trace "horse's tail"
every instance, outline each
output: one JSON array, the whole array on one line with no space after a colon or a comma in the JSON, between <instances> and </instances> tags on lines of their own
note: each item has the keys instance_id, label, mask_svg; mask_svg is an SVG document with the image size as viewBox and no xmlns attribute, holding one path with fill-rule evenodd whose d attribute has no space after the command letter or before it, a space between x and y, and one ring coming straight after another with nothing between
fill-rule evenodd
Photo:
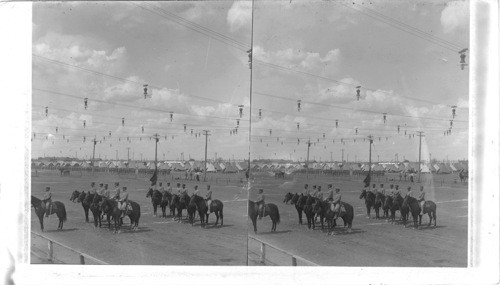
<instances>
[{"instance_id":1,"label":"horse's tail","mask_svg":"<svg viewBox=\"0 0 500 285\"><path fill-rule=\"evenodd\" d=\"M280 209L276 208L276 223L279 224L280 222L280 215L279 210Z\"/></svg>"}]
</instances>

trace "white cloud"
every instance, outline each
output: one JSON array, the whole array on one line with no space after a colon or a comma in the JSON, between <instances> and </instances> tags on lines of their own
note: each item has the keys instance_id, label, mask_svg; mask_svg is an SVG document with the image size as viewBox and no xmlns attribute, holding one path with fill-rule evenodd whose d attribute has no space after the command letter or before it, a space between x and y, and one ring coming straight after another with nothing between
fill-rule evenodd
<instances>
[{"instance_id":1,"label":"white cloud","mask_svg":"<svg viewBox=\"0 0 500 285\"><path fill-rule=\"evenodd\" d=\"M327 75L335 73L336 70L340 61L340 49L333 49L327 52L323 57L318 52L303 52L289 48L284 50L279 50L274 52L266 50L259 46L253 48L253 57L262 61L271 63L291 68L304 70L307 71L314 71L319 72L323 75Z\"/></svg>"},{"instance_id":2,"label":"white cloud","mask_svg":"<svg viewBox=\"0 0 500 285\"><path fill-rule=\"evenodd\" d=\"M240 29L245 27L249 27L252 17L252 1L235 1L232 6L228 12L227 17L227 22L229 25L231 32L234 32Z\"/></svg>"},{"instance_id":3,"label":"white cloud","mask_svg":"<svg viewBox=\"0 0 500 285\"><path fill-rule=\"evenodd\" d=\"M469 22L469 5L468 1L452 1L447 3L441 14L441 24L444 32L447 33L466 31L468 30Z\"/></svg>"}]
</instances>

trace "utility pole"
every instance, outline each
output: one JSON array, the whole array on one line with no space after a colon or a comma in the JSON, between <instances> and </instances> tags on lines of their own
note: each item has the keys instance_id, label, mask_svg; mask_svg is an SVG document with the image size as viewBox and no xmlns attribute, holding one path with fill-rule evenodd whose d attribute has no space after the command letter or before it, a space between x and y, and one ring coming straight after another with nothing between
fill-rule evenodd
<instances>
[{"instance_id":1,"label":"utility pole","mask_svg":"<svg viewBox=\"0 0 500 285\"><path fill-rule=\"evenodd\" d=\"M330 154L331 157L330 162L333 162L333 152L330 152L331 156Z\"/></svg>"},{"instance_id":2,"label":"utility pole","mask_svg":"<svg viewBox=\"0 0 500 285\"><path fill-rule=\"evenodd\" d=\"M306 179L308 179L309 169L309 157L310 147L311 145L310 138L307 143L308 149L307 147L307 152L306 167Z\"/></svg>"},{"instance_id":3,"label":"utility pole","mask_svg":"<svg viewBox=\"0 0 500 285\"><path fill-rule=\"evenodd\" d=\"M206 181L207 165L207 150L208 142L209 130L203 130L205 137L205 152L204 169L204 181Z\"/></svg>"},{"instance_id":4,"label":"utility pole","mask_svg":"<svg viewBox=\"0 0 500 285\"><path fill-rule=\"evenodd\" d=\"M344 149L340 149L342 150L342 158L341 161L343 165L344 159Z\"/></svg>"},{"instance_id":5,"label":"utility pole","mask_svg":"<svg viewBox=\"0 0 500 285\"><path fill-rule=\"evenodd\" d=\"M429 163L432 163L432 157L430 152L429 155Z\"/></svg>"},{"instance_id":6,"label":"utility pole","mask_svg":"<svg viewBox=\"0 0 500 285\"><path fill-rule=\"evenodd\" d=\"M377 155L377 158L379 164L380 162L379 155Z\"/></svg>"},{"instance_id":7,"label":"utility pole","mask_svg":"<svg viewBox=\"0 0 500 285\"><path fill-rule=\"evenodd\" d=\"M116 154L116 160L118 160L118 150L115 150Z\"/></svg>"},{"instance_id":8,"label":"utility pole","mask_svg":"<svg viewBox=\"0 0 500 285\"><path fill-rule=\"evenodd\" d=\"M142 162L143 160L143 153L140 153L141 159Z\"/></svg>"},{"instance_id":9,"label":"utility pole","mask_svg":"<svg viewBox=\"0 0 500 285\"><path fill-rule=\"evenodd\" d=\"M419 163L418 168L419 172L418 177L418 182L420 183L421 179L420 181L421 175L421 144L423 133L423 131L417 131L419 138Z\"/></svg>"},{"instance_id":10,"label":"utility pole","mask_svg":"<svg viewBox=\"0 0 500 285\"><path fill-rule=\"evenodd\" d=\"M155 139L155 171L156 175L158 175L157 172L157 145L159 141L159 137L158 134L156 134L152 137Z\"/></svg>"},{"instance_id":11,"label":"utility pole","mask_svg":"<svg viewBox=\"0 0 500 285\"><path fill-rule=\"evenodd\" d=\"M130 147L127 147L127 160L129 164L130 162L129 153Z\"/></svg>"},{"instance_id":12,"label":"utility pole","mask_svg":"<svg viewBox=\"0 0 500 285\"><path fill-rule=\"evenodd\" d=\"M95 136L93 142L92 140L93 144L93 149L92 164L92 175L94 175L94 171L95 157L95 148L97 141L96 142L96 138Z\"/></svg>"},{"instance_id":13,"label":"utility pole","mask_svg":"<svg viewBox=\"0 0 500 285\"><path fill-rule=\"evenodd\" d=\"M369 140L369 172L368 174L370 177L371 180L371 146L373 142L372 136L370 135L368 136Z\"/></svg>"},{"instance_id":14,"label":"utility pole","mask_svg":"<svg viewBox=\"0 0 500 285\"><path fill-rule=\"evenodd\" d=\"M398 153L396 153L395 156L395 161L397 164L398 160Z\"/></svg>"}]
</instances>

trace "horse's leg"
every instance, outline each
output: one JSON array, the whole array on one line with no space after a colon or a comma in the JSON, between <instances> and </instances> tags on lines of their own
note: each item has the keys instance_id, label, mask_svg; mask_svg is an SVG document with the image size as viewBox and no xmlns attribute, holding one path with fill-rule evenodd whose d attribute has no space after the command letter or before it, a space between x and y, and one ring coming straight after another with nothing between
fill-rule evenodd
<instances>
[{"instance_id":1,"label":"horse's leg","mask_svg":"<svg viewBox=\"0 0 500 285\"><path fill-rule=\"evenodd\" d=\"M153 216L156 217L157 215L157 204L153 203Z\"/></svg>"},{"instance_id":2,"label":"horse's leg","mask_svg":"<svg viewBox=\"0 0 500 285\"><path fill-rule=\"evenodd\" d=\"M38 215L38 216L40 223L42 233L44 231L43 218L44 213L40 214L42 215Z\"/></svg>"},{"instance_id":3,"label":"horse's leg","mask_svg":"<svg viewBox=\"0 0 500 285\"><path fill-rule=\"evenodd\" d=\"M219 216L220 216L221 224L220 222L220 227L224 226L223 225L223 208L221 208Z\"/></svg>"},{"instance_id":4,"label":"horse's leg","mask_svg":"<svg viewBox=\"0 0 500 285\"><path fill-rule=\"evenodd\" d=\"M296 209L298 213L299 220L299 224L302 224L302 210L298 208L296 208Z\"/></svg>"},{"instance_id":5,"label":"horse's leg","mask_svg":"<svg viewBox=\"0 0 500 285\"><path fill-rule=\"evenodd\" d=\"M371 207L367 204L366 203L367 216L368 220L370 217L370 209Z\"/></svg>"},{"instance_id":6,"label":"horse's leg","mask_svg":"<svg viewBox=\"0 0 500 285\"><path fill-rule=\"evenodd\" d=\"M85 215L85 218L86 222L89 222L89 207L87 207L83 206Z\"/></svg>"},{"instance_id":7,"label":"horse's leg","mask_svg":"<svg viewBox=\"0 0 500 285\"><path fill-rule=\"evenodd\" d=\"M436 227L436 210L434 210L433 213L434 223L434 227Z\"/></svg>"}]
</instances>

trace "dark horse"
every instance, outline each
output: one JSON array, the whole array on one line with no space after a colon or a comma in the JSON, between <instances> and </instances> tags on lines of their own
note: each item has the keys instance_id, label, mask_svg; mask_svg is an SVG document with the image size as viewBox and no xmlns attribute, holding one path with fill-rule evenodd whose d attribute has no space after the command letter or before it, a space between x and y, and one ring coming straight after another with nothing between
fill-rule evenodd
<instances>
[{"instance_id":1,"label":"dark horse","mask_svg":"<svg viewBox=\"0 0 500 285\"><path fill-rule=\"evenodd\" d=\"M190 201L188 207L188 211L189 221L192 225L194 223L195 213L193 212L197 210L200 218L201 226L204 227L206 222L207 214L208 211L207 206L205 201L202 197L197 195L193 195L190 199ZM190 209L194 209L194 211L192 210Z\"/></svg>"},{"instance_id":2,"label":"dark horse","mask_svg":"<svg viewBox=\"0 0 500 285\"><path fill-rule=\"evenodd\" d=\"M162 216L165 217L166 217L166 209L167 205L171 205L172 198L172 194L166 191L162 194L162 198L160 206L162 210ZM170 215L173 216L174 216L175 212L175 208L170 207Z\"/></svg>"},{"instance_id":3,"label":"dark horse","mask_svg":"<svg viewBox=\"0 0 500 285\"><path fill-rule=\"evenodd\" d=\"M317 200L317 198L310 196L305 196L304 195L305 199L299 199L298 204L298 206L302 208L306 216L308 228L311 229L311 225L313 230L314 228L315 230L315 220L314 218L315 214L313 210L313 205Z\"/></svg>"},{"instance_id":4,"label":"dark horse","mask_svg":"<svg viewBox=\"0 0 500 285\"><path fill-rule=\"evenodd\" d=\"M295 194L291 194L290 192L285 195L284 203L288 203L289 200L291 204L295 205L295 207L297 211L299 220L299 224L302 224L302 220L303 204L304 206L307 198L308 197L301 194L300 195L296 193Z\"/></svg>"},{"instance_id":5,"label":"dark horse","mask_svg":"<svg viewBox=\"0 0 500 285\"><path fill-rule=\"evenodd\" d=\"M108 214L108 225L110 225L110 217L112 217L114 221L114 225L115 231L113 232L120 232L120 229L123 223L121 216L121 212L118 208L118 202L112 199L104 198L101 204L101 208L102 212ZM126 214L130 219L130 229L137 230L139 222L140 214L140 206L136 202L129 200L130 206L131 206L128 210Z\"/></svg>"},{"instance_id":6,"label":"dark horse","mask_svg":"<svg viewBox=\"0 0 500 285\"><path fill-rule=\"evenodd\" d=\"M85 217L85 221L88 222L89 222L89 216L88 218L89 213L89 209L90 205L86 204L83 202L87 193L86 195L85 191L80 192L75 190L72 194L69 200L75 203L81 203L84 210Z\"/></svg>"},{"instance_id":7,"label":"dark horse","mask_svg":"<svg viewBox=\"0 0 500 285\"><path fill-rule=\"evenodd\" d=\"M157 217L157 208L159 205L162 209L162 212L165 213L165 207L161 206L162 202L162 195L160 191L158 190L154 190L151 188L149 188L148 193L147 191L146 197L151 197L151 201L153 206L153 216Z\"/></svg>"},{"instance_id":8,"label":"dark horse","mask_svg":"<svg viewBox=\"0 0 500 285\"><path fill-rule=\"evenodd\" d=\"M182 211L183 209L187 209L187 205L188 206L190 201L190 197L186 194L183 194L182 197L176 194L174 194L172 198L171 208L172 207L174 207L177 211L178 222L181 222L182 220Z\"/></svg>"},{"instance_id":9,"label":"dark horse","mask_svg":"<svg viewBox=\"0 0 500 285\"><path fill-rule=\"evenodd\" d=\"M51 205L50 210L46 209L44 203L39 199L33 196L31 196L31 205L34 207L36 215L38 216L40 222L41 230L44 231L43 221L43 217L46 212L50 215L54 213L56 213L59 220L58 229L58 230L62 230L64 221L65 221L67 220L67 216L64 204L61 202L57 201L51 202Z\"/></svg>"},{"instance_id":10,"label":"dark horse","mask_svg":"<svg viewBox=\"0 0 500 285\"><path fill-rule=\"evenodd\" d=\"M466 183L468 180L468 171L465 171L462 169L459 174L459 176L461 183L465 183L464 182Z\"/></svg>"},{"instance_id":11,"label":"dark horse","mask_svg":"<svg viewBox=\"0 0 500 285\"><path fill-rule=\"evenodd\" d=\"M326 201L321 201L319 200L314 204L313 209L314 213L319 214L322 228L323 230L323 219L326 219L327 223L328 230L328 234L332 233L332 229L336 226L336 218L333 211L331 210L330 203ZM351 232L352 227L352 223L354 216L354 211L352 205L341 201L341 206L346 210L341 212L339 217L343 219L344 227L348 226L347 232Z\"/></svg>"},{"instance_id":12,"label":"dark horse","mask_svg":"<svg viewBox=\"0 0 500 285\"><path fill-rule=\"evenodd\" d=\"M385 201L386 197L383 193L379 192L377 192L375 196L375 200L374 207L376 213L376 217L378 220L379 216L379 209L382 208L384 213L384 217L387 217L388 215L388 210L386 214L386 212L383 208Z\"/></svg>"},{"instance_id":13,"label":"dark horse","mask_svg":"<svg viewBox=\"0 0 500 285\"><path fill-rule=\"evenodd\" d=\"M266 203L265 206L264 217L268 215L269 215L272 221L272 226L271 231L276 231L276 227L280 222L280 216L278 207L275 204L271 203ZM253 224L254 229L254 233L257 233L256 221L259 214L259 204L253 201L249 200L248 201L248 216L251 220Z\"/></svg>"},{"instance_id":14,"label":"dark horse","mask_svg":"<svg viewBox=\"0 0 500 285\"><path fill-rule=\"evenodd\" d=\"M94 226L97 227L97 226L101 227L102 225L102 218L101 216L103 213L101 209L101 204L104 198L104 197L101 196L96 194L88 194L85 200L86 203L90 203L90 209L93 215L94 219Z\"/></svg>"},{"instance_id":15,"label":"dark horse","mask_svg":"<svg viewBox=\"0 0 500 285\"><path fill-rule=\"evenodd\" d=\"M407 205L409 208L413 218L414 226L417 230L420 224L422 219L420 202L415 198L410 196L406 196L403 201L403 205ZM427 200L424 203L422 211L423 214L428 214L430 219L428 226L431 226L432 221L434 220L434 226L436 226L436 204L432 201Z\"/></svg>"},{"instance_id":16,"label":"dark horse","mask_svg":"<svg viewBox=\"0 0 500 285\"><path fill-rule=\"evenodd\" d=\"M393 196L395 197L391 197L392 203L392 205L390 209L391 211L391 223L395 223L395 222L396 211L400 210L401 218L405 224L408 217L408 208L407 206L403 206L403 200L402 196L398 193Z\"/></svg>"},{"instance_id":17,"label":"dark horse","mask_svg":"<svg viewBox=\"0 0 500 285\"><path fill-rule=\"evenodd\" d=\"M379 208L375 208L375 198L376 198L374 193L365 189L363 189L359 198L362 199L364 198L365 200L365 204L367 212L367 217L370 218L370 211L373 206L376 212L376 217L378 220L379 216Z\"/></svg>"},{"instance_id":18,"label":"dark horse","mask_svg":"<svg viewBox=\"0 0 500 285\"><path fill-rule=\"evenodd\" d=\"M382 206L383 211L386 218L388 220L392 217L392 213L390 217L389 212L392 209L393 205L393 196L391 195L386 195L384 202Z\"/></svg>"},{"instance_id":19,"label":"dark horse","mask_svg":"<svg viewBox=\"0 0 500 285\"><path fill-rule=\"evenodd\" d=\"M223 209L224 205L223 204L220 200L216 199L212 200L210 205L208 205L206 216L206 223L208 223L208 218L210 213L214 213L216 217L216 221L214 225L217 226L220 218L220 222L221 222L220 226L223 226Z\"/></svg>"}]
</instances>

